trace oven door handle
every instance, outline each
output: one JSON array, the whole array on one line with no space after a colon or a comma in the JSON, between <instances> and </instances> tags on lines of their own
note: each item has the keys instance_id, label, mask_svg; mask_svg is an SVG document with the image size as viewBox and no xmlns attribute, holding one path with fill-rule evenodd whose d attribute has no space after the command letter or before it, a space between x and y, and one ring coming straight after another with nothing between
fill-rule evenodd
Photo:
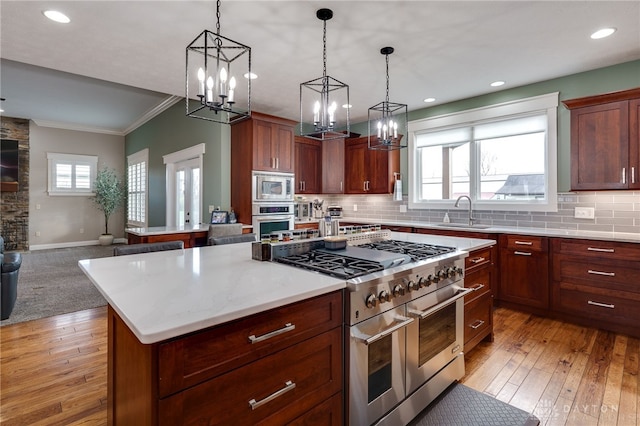
<instances>
[{"instance_id":1,"label":"oven door handle","mask_svg":"<svg viewBox=\"0 0 640 426\"><path fill-rule=\"evenodd\" d=\"M444 308L458 300L474 290L474 288L462 288L457 286L453 286L458 292L452 297L424 311L409 309L408 311L411 315L420 319L424 319L430 315Z\"/></svg>"},{"instance_id":2,"label":"oven door handle","mask_svg":"<svg viewBox=\"0 0 640 426\"><path fill-rule=\"evenodd\" d=\"M354 336L355 339L365 344L366 345L370 345L376 341L381 339L406 326L414 321L414 319L401 316L397 316L393 318L400 321L402 321L372 336L361 334L357 336Z\"/></svg>"}]
</instances>

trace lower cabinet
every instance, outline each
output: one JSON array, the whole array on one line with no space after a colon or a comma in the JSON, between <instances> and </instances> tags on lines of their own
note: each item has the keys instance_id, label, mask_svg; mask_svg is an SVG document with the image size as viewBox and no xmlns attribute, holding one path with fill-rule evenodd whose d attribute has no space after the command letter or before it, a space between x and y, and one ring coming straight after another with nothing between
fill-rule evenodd
<instances>
[{"instance_id":1,"label":"lower cabinet","mask_svg":"<svg viewBox=\"0 0 640 426\"><path fill-rule=\"evenodd\" d=\"M464 352L467 353L483 340L493 341L493 302L492 283L495 279L495 259L496 247L492 246L471 252L465 260L465 287L475 289L465 297L464 314Z\"/></svg>"},{"instance_id":2,"label":"lower cabinet","mask_svg":"<svg viewBox=\"0 0 640 426\"><path fill-rule=\"evenodd\" d=\"M500 277L497 297L500 302L505 302L511 306L540 314L545 314L549 307L549 270L548 241L546 237L504 234L499 238L500 250Z\"/></svg>"},{"instance_id":3,"label":"lower cabinet","mask_svg":"<svg viewBox=\"0 0 640 426\"><path fill-rule=\"evenodd\" d=\"M113 425L182 425L201 424L214 425L247 424L275 425L290 424L321 425L338 424L343 415L343 330L343 293L338 291L261 313L170 340L148 345L141 344L114 310L109 306L108 424Z\"/></svg>"},{"instance_id":4,"label":"lower cabinet","mask_svg":"<svg viewBox=\"0 0 640 426\"><path fill-rule=\"evenodd\" d=\"M579 322L590 326L607 329L640 337L640 244L620 243L590 240L552 239L552 282L551 303L554 314L562 318Z\"/></svg>"}]
</instances>

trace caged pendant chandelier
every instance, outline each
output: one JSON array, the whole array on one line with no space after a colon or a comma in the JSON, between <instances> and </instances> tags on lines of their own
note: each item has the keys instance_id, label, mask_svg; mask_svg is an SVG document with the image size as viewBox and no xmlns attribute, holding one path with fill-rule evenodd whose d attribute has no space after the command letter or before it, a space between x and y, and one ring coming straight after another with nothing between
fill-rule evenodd
<instances>
[{"instance_id":1,"label":"caged pendant chandelier","mask_svg":"<svg viewBox=\"0 0 640 426\"><path fill-rule=\"evenodd\" d=\"M368 109L368 122L369 134L368 145L370 150L392 150L404 148L408 145L402 145L401 140L403 136L407 134L408 114L406 104L393 103L389 101L389 55L394 52L394 47L385 47L380 50L381 54L385 55L386 63L386 100Z\"/></svg>"},{"instance_id":2,"label":"caged pendant chandelier","mask_svg":"<svg viewBox=\"0 0 640 426\"><path fill-rule=\"evenodd\" d=\"M326 22L334 16L331 9L318 9L315 16L323 22L323 73L322 77L300 84L300 135L319 140L328 140L342 138L349 134L349 86L327 75L326 66Z\"/></svg>"},{"instance_id":3,"label":"caged pendant chandelier","mask_svg":"<svg viewBox=\"0 0 640 426\"><path fill-rule=\"evenodd\" d=\"M216 33L205 30L192 41L186 48L186 83L185 87L186 99L186 115L190 117L228 124L250 117L251 111L251 48L245 45L220 35L220 0L218 0L216 6ZM236 81L236 75L245 77L247 81L246 90Z\"/></svg>"}]
</instances>

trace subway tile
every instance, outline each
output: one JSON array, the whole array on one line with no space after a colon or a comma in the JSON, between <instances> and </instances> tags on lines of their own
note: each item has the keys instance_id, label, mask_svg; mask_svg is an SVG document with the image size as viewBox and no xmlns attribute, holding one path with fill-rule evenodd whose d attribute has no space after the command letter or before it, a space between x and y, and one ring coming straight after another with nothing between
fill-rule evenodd
<instances>
[{"instance_id":1,"label":"subway tile","mask_svg":"<svg viewBox=\"0 0 640 426\"><path fill-rule=\"evenodd\" d=\"M640 221L638 224L637 222L634 226L614 225L614 232L631 233L640 233Z\"/></svg>"},{"instance_id":2,"label":"subway tile","mask_svg":"<svg viewBox=\"0 0 640 426\"><path fill-rule=\"evenodd\" d=\"M596 223L598 225L619 225L628 226L633 225L633 218L597 218Z\"/></svg>"},{"instance_id":3,"label":"subway tile","mask_svg":"<svg viewBox=\"0 0 640 426\"><path fill-rule=\"evenodd\" d=\"M604 225L584 224L580 224L582 225L578 225L578 230L591 231L613 232L613 225Z\"/></svg>"}]
</instances>

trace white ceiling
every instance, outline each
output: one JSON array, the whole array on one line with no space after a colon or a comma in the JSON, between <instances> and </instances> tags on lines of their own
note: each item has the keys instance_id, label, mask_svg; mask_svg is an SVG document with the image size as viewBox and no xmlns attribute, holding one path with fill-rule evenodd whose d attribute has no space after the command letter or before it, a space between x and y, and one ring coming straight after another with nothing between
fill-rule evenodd
<instances>
[{"instance_id":1,"label":"white ceiling","mask_svg":"<svg viewBox=\"0 0 640 426\"><path fill-rule=\"evenodd\" d=\"M259 1L223 0L221 7L221 34L252 47L252 70L260 76L252 84L252 110L299 120L299 84L322 75L322 22L315 17L316 9L330 7L335 16L327 22L327 74L350 85L352 122L365 121L368 108L385 99L385 62L379 48L392 45L396 52L390 56L390 101L408 104L410 110L425 108L425 97L435 97L439 104L619 63L640 59L640 1ZM124 134L143 122L158 109L184 96L185 48L203 29L215 30L215 2L209 1L0 1L1 96L4 115ZM70 16L71 24L57 24L45 18L41 11L54 8ZM590 40L589 35L600 27L617 27L615 35L601 40ZM500 88L490 88L489 83L502 79L508 83Z\"/></svg>"}]
</instances>

